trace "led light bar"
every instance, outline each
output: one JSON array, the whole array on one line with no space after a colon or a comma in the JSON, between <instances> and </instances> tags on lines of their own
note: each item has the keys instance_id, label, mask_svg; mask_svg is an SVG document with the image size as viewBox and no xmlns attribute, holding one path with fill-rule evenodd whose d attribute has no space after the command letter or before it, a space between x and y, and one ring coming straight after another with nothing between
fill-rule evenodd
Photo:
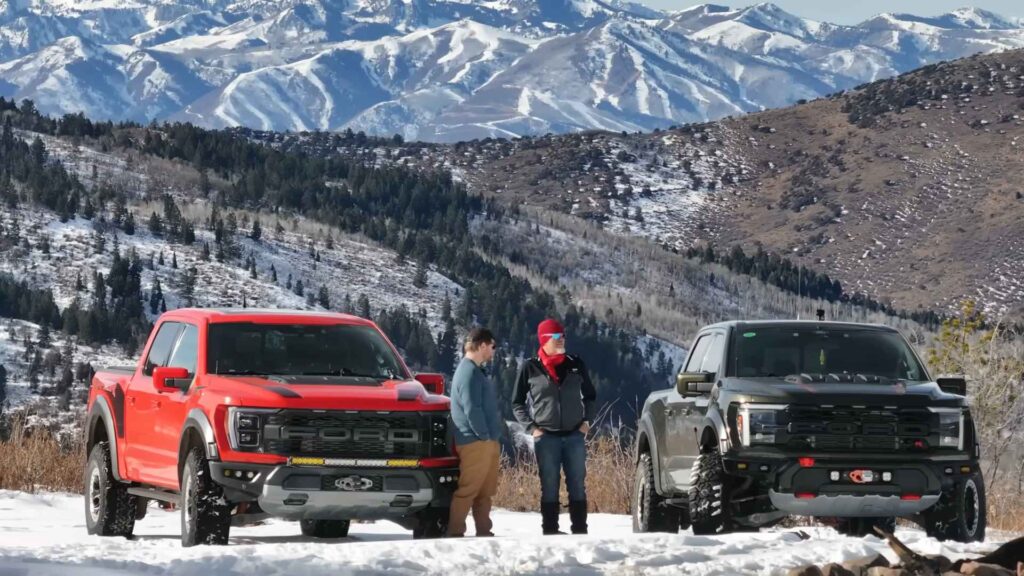
<instances>
[{"instance_id":1,"label":"led light bar","mask_svg":"<svg viewBox=\"0 0 1024 576\"><path fill-rule=\"evenodd\" d=\"M420 466L420 461L415 459L350 459L330 458L308 457L289 457L288 464L292 466L327 466L350 467L405 468L411 468Z\"/></svg>"}]
</instances>

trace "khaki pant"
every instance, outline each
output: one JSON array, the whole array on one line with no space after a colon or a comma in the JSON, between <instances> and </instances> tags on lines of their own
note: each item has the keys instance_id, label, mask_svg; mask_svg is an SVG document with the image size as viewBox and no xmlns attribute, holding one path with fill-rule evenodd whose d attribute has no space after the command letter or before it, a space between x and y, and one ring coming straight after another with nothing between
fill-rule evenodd
<instances>
[{"instance_id":1,"label":"khaki pant","mask_svg":"<svg viewBox=\"0 0 1024 576\"><path fill-rule=\"evenodd\" d=\"M466 528L466 518L471 508L477 535L491 533L492 523L490 517L492 498L496 492L500 454L500 444L496 441L478 441L456 447L460 461L460 472L458 486L451 500L448 534L455 536L464 535Z\"/></svg>"}]
</instances>

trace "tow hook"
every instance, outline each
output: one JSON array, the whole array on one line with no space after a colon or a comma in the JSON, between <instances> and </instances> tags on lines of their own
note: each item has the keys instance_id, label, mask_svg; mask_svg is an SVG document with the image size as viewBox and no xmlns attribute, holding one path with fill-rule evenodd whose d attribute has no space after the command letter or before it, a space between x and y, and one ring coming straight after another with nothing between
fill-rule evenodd
<instances>
[{"instance_id":1,"label":"tow hook","mask_svg":"<svg viewBox=\"0 0 1024 576\"><path fill-rule=\"evenodd\" d=\"M373 486L373 481L368 478L363 478L359 476L353 475L351 476L339 478L335 481L335 485L339 490L346 491L363 491L370 490Z\"/></svg>"}]
</instances>

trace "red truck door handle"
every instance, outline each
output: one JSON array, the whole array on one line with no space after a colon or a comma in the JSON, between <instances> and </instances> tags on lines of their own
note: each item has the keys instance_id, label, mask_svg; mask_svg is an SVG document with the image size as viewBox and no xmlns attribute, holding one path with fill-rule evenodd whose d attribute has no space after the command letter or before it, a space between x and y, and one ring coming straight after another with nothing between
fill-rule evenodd
<instances>
[{"instance_id":1,"label":"red truck door handle","mask_svg":"<svg viewBox=\"0 0 1024 576\"><path fill-rule=\"evenodd\" d=\"M128 400L129 405L130 405L134 406L136 400L134 396L130 396L129 395Z\"/></svg>"},{"instance_id":2,"label":"red truck door handle","mask_svg":"<svg viewBox=\"0 0 1024 576\"><path fill-rule=\"evenodd\" d=\"M154 404L157 409L161 408L162 404L162 401L160 400L156 400L154 403Z\"/></svg>"}]
</instances>

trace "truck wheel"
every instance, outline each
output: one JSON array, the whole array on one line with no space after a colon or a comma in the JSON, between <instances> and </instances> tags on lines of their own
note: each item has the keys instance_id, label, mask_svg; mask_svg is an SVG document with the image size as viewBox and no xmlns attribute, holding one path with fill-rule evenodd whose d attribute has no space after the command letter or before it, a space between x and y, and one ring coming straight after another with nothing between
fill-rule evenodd
<instances>
[{"instance_id":1,"label":"truck wheel","mask_svg":"<svg viewBox=\"0 0 1024 576\"><path fill-rule=\"evenodd\" d=\"M701 535L709 535L727 531L730 527L726 497L726 477L720 453L717 448L700 454L694 463L691 475L691 486L689 492L689 518L694 534Z\"/></svg>"},{"instance_id":2,"label":"truck wheel","mask_svg":"<svg viewBox=\"0 0 1024 576\"><path fill-rule=\"evenodd\" d=\"M668 506L660 495L656 492L654 480L653 461L649 453L642 453L636 467L633 507L633 533L662 532L677 533L680 527L680 516L677 509Z\"/></svg>"},{"instance_id":3,"label":"truck wheel","mask_svg":"<svg viewBox=\"0 0 1024 576\"><path fill-rule=\"evenodd\" d=\"M434 508L428 508L417 515L417 525L413 530L413 539L429 539L442 538L447 534L449 514L448 509Z\"/></svg>"},{"instance_id":4,"label":"truck wheel","mask_svg":"<svg viewBox=\"0 0 1024 576\"><path fill-rule=\"evenodd\" d=\"M350 520L301 520L300 524L302 535L310 537L328 539L344 538L348 535L350 524Z\"/></svg>"},{"instance_id":5,"label":"truck wheel","mask_svg":"<svg viewBox=\"0 0 1024 576\"><path fill-rule=\"evenodd\" d=\"M128 493L127 486L120 483L113 477L111 456L107 442L99 442L91 450L84 473L84 495L87 532L92 535L132 537L137 508L136 497Z\"/></svg>"},{"instance_id":6,"label":"truck wheel","mask_svg":"<svg viewBox=\"0 0 1024 576\"><path fill-rule=\"evenodd\" d=\"M984 541L987 523L986 498L983 478L980 472L976 472L955 483L952 489L943 492L939 502L925 514L925 527L928 535L941 541L950 540L961 542Z\"/></svg>"},{"instance_id":7,"label":"truck wheel","mask_svg":"<svg viewBox=\"0 0 1024 576\"><path fill-rule=\"evenodd\" d=\"M843 535L854 537L862 537L870 535L878 536L874 531L874 527L878 527L890 533L895 532L896 521L895 517L873 517L869 518L841 518L836 526L836 530Z\"/></svg>"},{"instance_id":8,"label":"truck wheel","mask_svg":"<svg viewBox=\"0 0 1024 576\"><path fill-rule=\"evenodd\" d=\"M231 507L224 496L222 487L214 482L210 475L208 461L201 448L193 448L189 451L183 470L180 496L182 545L188 547L200 544L223 545L228 543L231 520Z\"/></svg>"}]
</instances>

